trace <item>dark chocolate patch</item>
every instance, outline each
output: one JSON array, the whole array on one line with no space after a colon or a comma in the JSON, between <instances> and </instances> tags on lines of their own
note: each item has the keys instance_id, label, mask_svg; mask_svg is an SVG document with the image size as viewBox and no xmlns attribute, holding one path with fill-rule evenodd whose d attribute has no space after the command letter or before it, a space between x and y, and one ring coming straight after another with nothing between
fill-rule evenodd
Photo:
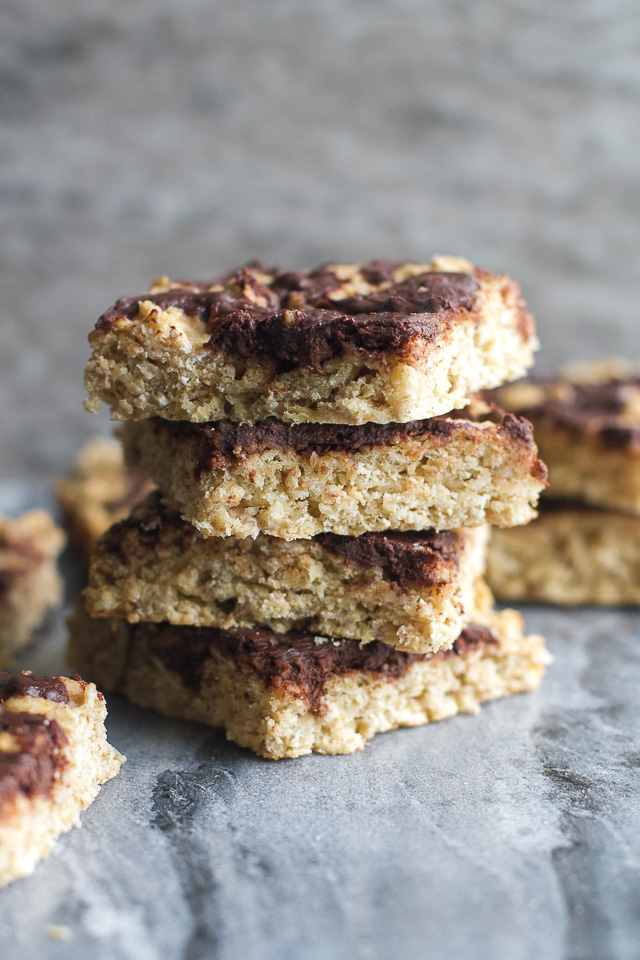
<instances>
[{"instance_id":1,"label":"dark chocolate patch","mask_svg":"<svg viewBox=\"0 0 640 960\"><path fill-rule=\"evenodd\" d=\"M151 654L159 659L169 670L178 674L189 689L198 692L202 683L205 666L214 651L231 659L241 667L254 673L268 686L279 690L282 694L304 699L313 713L322 714L324 709L322 699L326 683L333 676L340 676L354 672L364 672L391 680L399 678L417 661L465 655L471 651L500 642L488 628L474 625L466 628L454 644L452 649L434 654L419 654L401 651L380 641L362 645L357 640L316 637L300 632L278 634L263 630L226 630L210 627L176 627L171 624L128 624L133 641L139 635Z\"/></svg>"},{"instance_id":2,"label":"dark chocolate patch","mask_svg":"<svg viewBox=\"0 0 640 960\"><path fill-rule=\"evenodd\" d=\"M458 568L461 545L459 535L453 531L440 532L418 532L366 533L360 536L343 536L331 533L320 534L315 539L327 550L347 561L365 567L380 567L385 579L404 589L412 585L435 586L450 579L452 566Z\"/></svg>"},{"instance_id":3,"label":"dark chocolate patch","mask_svg":"<svg viewBox=\"0 0 640 960\"><path fill-rule=\"evenodd\" d=\"M208 346L226 356L269 365L278 375L303 366L319 373L330 359L354 354L366 359L401 353L411 341L434 342L448 319L441 313L406 315L386 312L352 315L333 309L308 308L275 312L240 310L221 318L215 325Z\"/></svg>"},{"instance_id":4,"label":"dark chocolate patch","mask_svg":"<svg viewBox=\"0 0 640 960\"><path fill-rule=\"evenodd\" d=\"M395 261L387 259L377 259L362 265L361 272L365 280L369 283L373 285L392 282L394 272L403 265L403 261Z\"/></svg>"},{"instance_id":5,"label":"dark chocolate patch","mask_svg":"<svg viewBox=\"0 0 640 960\"><path fill-rule=\"evenodd\" d=\"M0 704L0 734L9 734L17 743L17 751L0 750L0 806L19 795L29 798L38 795L48 795L65 763L61 749L68 741L64 732L57 722L39 714L13 712Z\"/></svg>"},{"instance_id":6,"label":"dark chocolate patch","mask_svg":"<svg viewBox=\"0 0 640 960\"><path fill-rule=\"evenodd\" d=\"M45 699L60 703L69 703L69 696L67 688L62 679L43 676L35 676L27 671L20 674L10 674L6 672L0 671L0 703L12 697L18 697L25 696Z\"/></svg>"},{"instance_id":7,"label":"dark chocolate patch","mask_svg":"<svg viewBox=\"0 0 640 960\"><path fill-rule=\"evenodd\" d=\"M340 299L337 304L341 312L351 316L371 314L402 315L406 317L418 314L437 314L454 311L460 308L470 310L473 306L478 284L472 274L456 273L428 272L420 275L409 277L401 283L394 283L389 287L366 294L362 294ZM317 301L317 305L327 309L336 309L336 302L325 298Z\"/></svg>"}]
</instances>

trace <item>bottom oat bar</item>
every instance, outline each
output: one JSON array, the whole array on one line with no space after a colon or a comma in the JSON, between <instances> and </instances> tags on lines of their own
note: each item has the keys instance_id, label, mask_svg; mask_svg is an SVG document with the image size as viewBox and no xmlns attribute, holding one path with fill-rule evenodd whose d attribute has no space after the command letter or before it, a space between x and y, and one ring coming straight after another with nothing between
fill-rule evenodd
<instances>
[{"instance_id":1,"label":"bottom oat bar","mask_svg":"<svg viewBox=\"0 0 640 960\"><path fill-rule=\"evenodd\" d=\"M280 634L259 630L232 630L93 619L79 606L71 619L70 662L107 689L120 690L134 702L165 714L225 728L228 738L268 758L296 757L310 753L345 754L362 748L374 734L402 726L415 726L461 713L475 713L483 701L537 688L549 659L541 636L524 637L521 616L509 610L493 615L490 627L468 626L450 650L427 656L399 651L378 641L364 646L353 640L341 640L299 633Z\"/></svg>"},{"instance_id":2,"label":"bottom oat bar","mask_svg":"<svg viewBox=\"0 0 640 960\"><path fill-rule=\"evenodd\" d=\"M96 797L102 784L116 775L124 758L107 743L104 723L106 712L104 699L94 686L76 678L35 677L27 673L15 675L0 672L0 886L31 873L38 862L49 854L57 838L79 823L79 815Z\"/></svg>"},{"instance_id":3,"label":"bottom oat bar","mask_svg":"<svg viewBox=\"0 0 640 960\"><path fill-rule=\"evenodd\" d=\"M49 514L42 510L32 510L14 519L0 518L0 664L7 665L11 662L11 654L29 641L33 632L42 622L48 612L60 604L63 590L62 580L57 569L57 559L65 543L64 533L55 524Z\"/></svg>"},{"instance_id":4,"label":"bottom oat bar","mask_svg":"<svg viewBox=\"0 0 640 960\"><path fill-rule=\"evenodd\" d=\"M508 601L543 602L569 606L582 604L619 605L640 603L640 517L564 501L545 501L541 508L539 518L526 527L492 531L488 554L487 578L497 597Z\"/></svg>"}]
</instances>

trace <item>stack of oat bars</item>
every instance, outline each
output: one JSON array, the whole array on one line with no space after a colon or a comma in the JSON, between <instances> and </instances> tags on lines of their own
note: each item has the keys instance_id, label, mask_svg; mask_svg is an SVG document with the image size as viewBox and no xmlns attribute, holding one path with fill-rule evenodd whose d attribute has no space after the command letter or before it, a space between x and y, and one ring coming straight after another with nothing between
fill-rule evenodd
<instances>
[{"instance_id":1,"label":"stack of oat bars","mask_svg":"<svg viewBox=\"0 0 640 960\"><path fill-rule=\"evenodd\" d=\"M224 727L229 738L269 758L352 752L377 732L476 711L480 702L538 687L548 658L542 637L525 635L516 611L495 612L483 576L488 525L512 526L529 522L546 477L528 421L473 399L476 392L519 378L531 365L536 342L534 326L513 280L481 271L459 258L437 257L428 265L382 261L289 273L254 263L209 283L157 281L143 296L122 299L102 317L90 339L93 351L86 376L90 410L108 403L120 427L127 465L147 472L159 488L101 538L92 557L88 587L71 621L70 661L84 676L162 713Z\"/></svg>"}]
</instances>

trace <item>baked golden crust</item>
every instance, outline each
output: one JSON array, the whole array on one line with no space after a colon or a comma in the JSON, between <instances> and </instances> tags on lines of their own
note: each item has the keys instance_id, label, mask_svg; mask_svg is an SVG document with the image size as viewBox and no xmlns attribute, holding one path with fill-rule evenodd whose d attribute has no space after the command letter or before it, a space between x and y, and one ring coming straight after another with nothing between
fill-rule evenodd
<instances>
[{"instance_id":1,"label":"baked golden crust","mask_svg":"<svg viewBox=\"0 0 640 960\"><path fill-rule=\"evenodd\" d=\"M110 405L114 419L144 419L152 416L202 422L224 419L254 423L272 416L287 422L385 423L402 422L434 416L465 405L471 393L518 378L530 367L537 344L534 327L516 284L507 277L488 274L460 258L436 257L428 264L378 262L360 265L330 265L304 273L286 273L254 264L205 285L159 279L143 296L122 300L102 317L89 339L93 353L86 370L87 408L96 411L102 401Z\"/></svg>"},{"instance_id":2,"label":"baked golden crust","mask_svg":"<svg viewBox=\"0 0 640 960\"><path fill-rule=\"evenodd\" d=\"M317 436L308 448L299 444L275 446L235 443L232 454L222 453L217 437L225 425L174 424L162 419L125 423L121 429L127 463L148 472L172 506L205 536L255 537L260 533L292 540L329 532L352 536L383 530L443 530L492 524L509 526L525 523L535 516L534 506L546 480L546 469L539 460L529 424L524 419L500 416L479 420L441 418L402 425L342 427L340 440L320 447ZM297 433L306 429L305 424L290 428Z\"/></svg>"},{"instance_id":3,"label":"baked golden crust","mask_svg":"<svg viewBox=\"0 0 640 960\"><path fill-rule=\"evenodd\" d=\"M89 557L99 537L113 524L127 516L133 507L143 499L153 488L153 483L142 471L125 467L121 445L115 441L93 438L79 452L72 471L56 483L56 494L62 509L72 542L81 549L85 556Z\"/></svg>"},{"instance_id":4,"label":"baked golden crust","mask_svg":"<svg viewBox=\"0 0 640 960\"><path fill-rule=\"evenodd\" d=\"M107 743L104 722L106 711L104 699L94 686L76 678L32 678L27 674L12 679L6 674L0 674L0 711L0 886L31 873L40 859L46 858L60 834L78 825L80 812L92 803L104 782L116 775L124 758Z\"/></svg>"},{"instance_id":5,"label":"baked golden crust","mask_svg":"<svg viewBox=\"0 0 640 960\"><path fill-rule=\"evenodd\" d=\"M357 538L324 535L312 540L287 541L261 535L257 539L205 538L152 495L126 520L113 527L99 542L90 565L89 585L83 594L91 616L222 628L261 626L279 632L302 629L369 642L377 639L402 649L427 652L451 645L467 622L474 620L476 581L483 574L487 527L443 533L367 534Z\"/></svg>"},{"instance_id":6,"label":"baked golden crust","mask_svg":"<svg viewBox=\"0 0 640 960\"><path fill-rule=\"evenodd\" d=\"M280 635L224 636L225 631L160 624L130 624L125 621L93 620L79 607L71 620L70 662L111 689L119 690L136 703L166 714L225 728L227 737L267 758L297 757L312 752L346 754L361 749L374 734L403 726L415 726L462 713L476 713L481 702L538 687L549 659L541 636L523 637L521 617L513 610L494 614L489 627L470 628L470 638L452 650L425 657L398 651L380 644L360 648L354 641L307 637L289 639Z\"/></svg>"},{"instance_id":7,"label":"baked golden crust","mask_svg":"<svg viewBox=\"0 0 640 960\"><path fill-rule=\"evenodd\" d=\"M549 470L549 497L578 500L620 511L640 514L640 375L623 361L609 360L567 368L558 378L513 384L496 391L497 402L505 409L527 417L533 424L536 441Z\"/></svg>"},{"instance_id":8,"label":"baked golden crust","mask_svg":"<svg viewBox=\"0 0 640 960\"><path fill-rule=\"evenodd\" d=\"M29 641L34 630L41 624L48 612L61 603L63 584L57 569L57 559L66 541L63 531L58 528L49 514L42 510L32 510L14 519L0 518L0 664L11 664L11 654Z\"/></svg>"},{"instance_id":9,"label":"baked golden crust","mask_svg":"<svg viewBox=\"0 0 640 960\"><path fill-rule=\"evenodd\" d=\"M509 601L551 603L564 606L589 604L604 605L640 605L640 517L563 501L545 501L541 507L540 516L525 529L493 530L487 560L487 578L498 599Z\"/></svg>"}]
</instances>

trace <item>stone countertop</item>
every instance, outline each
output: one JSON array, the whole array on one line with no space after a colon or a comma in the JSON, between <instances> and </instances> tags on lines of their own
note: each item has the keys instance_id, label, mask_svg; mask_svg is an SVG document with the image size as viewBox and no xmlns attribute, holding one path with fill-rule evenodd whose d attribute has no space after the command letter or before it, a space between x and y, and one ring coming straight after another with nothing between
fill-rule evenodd
<instances>
[{"instance_id":1,"label":"stone countertop","mask_svg":"<svg viewBox=\"0 0 640 960\"><path fill-rule=\"evenodd\" d=\"M220 732L146 713L115 696L109 698L108 737L129 759L82 818L82 828L64 836L34 875L0 892L0 936L3 958L62 960L90 955L94 960L367 960L469 960L635 960L638 954L640 883L640 715L636 706L640 677L640 614L634 612L530 608L525 612L528 629L546 634L554 659L540 691L485 705L478 715L380 735L361 753L342 757L315 756L273 763L226 742ZM62 672L65 634L61 615L23 661L38 672ZM11 511L46 500L46 490L6 485L0 489L0 508ZM79 585L79 569L67 558L69 600ZM69 940L52 939L60 926Z\"/></svg>"},{"instance_id":2,"label":"stone countertop","mask_svg":"<svg viewBox=\"0 0 640 960\"><path fill-rule=\"evenodd\" d=\"M638 357L637 292L640 283L638 10L629 0L593 0L588 5L512 0L507 3L333 0L309 5L285 0L162 0L45 3L40 0L7 0L0 15L0 277L0 407L2 414L0 477L50 477L66 468L84 438L109 428L106 416L92 417L82 411L82 370L88 354L86 336L100 313L120 295L138 293L158 274L204 278L254 257L304 267L329 259L359 260L375 256L430 258L435 251L465 255L484 267L516 276L540 325L543 367L611 352Z\"/></svg>"},{"instance_id":3,"label":"stone countertop","mask_svg":"<svg viewBox=\"0 0 640 960\"><path fill-rule=\"evenodd\" d=\"M0 276L3 291L0 318L1 478L19 481L0 490L0 511L48 497L44 482L64 471L87 436L110 429L106 416L92 417L81 410L86 335L101 311L121 294L135 294L158 274L202 278L254 257L301 267L331 259L459 254L518 278L540 327L542 367L612 353L638 357L637 291L640 280L638 11L626 0L570 5L522 0L506 3L332 0L311 6L286 0L167 0L153 2L8 0L0 16ZM638 613L529 609L526 624L546 635L555 658L540 692L487 705L479 715L379 736L362 754L268 763L228 743L217 732L156 717L110 697L109 735L129 762L32 877L0 892L1 959L223 960L415 960L634 960L638 956L640 883L639 739L640 617ZM64 627L60 616L24 661L36 669L63 670ZM72 939L55 940L56 926Z\"/></svg>"}]
</instances>

